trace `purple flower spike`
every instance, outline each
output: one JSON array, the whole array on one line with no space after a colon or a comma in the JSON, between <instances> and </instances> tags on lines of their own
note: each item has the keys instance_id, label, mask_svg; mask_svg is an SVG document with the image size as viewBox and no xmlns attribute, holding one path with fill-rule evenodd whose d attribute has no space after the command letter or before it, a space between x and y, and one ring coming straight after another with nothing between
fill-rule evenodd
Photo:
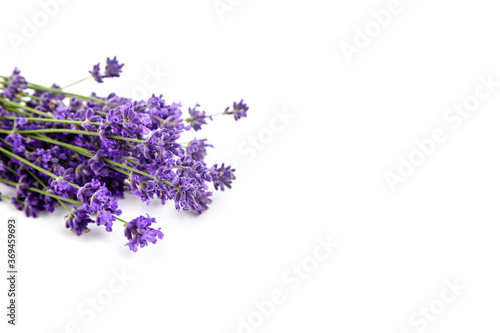
<instances>
[{"instance_id":1,"label":"purple flower spike","mask_svg":"<svg viewBox=\"0 0 500 333\"><path fill-rule=\"evenodd\" d=\"M23 196L23 197L27 195L26 189L31 186L30 185L28 182L28 177L27 175L23 175L19 178L18 183L18 184L16 187L16 191L18 196Z\"/></svg>"},{"instance_id":2,"label":"purple flower spike","mask_svg":"<svg viewBox=\"0 0 500 333\"><path fill-rule=\"evenodd\" d=\"M161 227L157 230L150 227L151 224L156 222L155 218L151 218L148 214L147 217L141 216L133 220L127 224L124 233L129 242L124 245L129 247L132 251L137 252L139 246L142 248L150 243L156 244L157 239L163 239L164 234L160 231Z\"/></svg>"},{"instance_id":3,"label":"purple flower spike","mask_svg":"<svg viewBox=\"0 0 500 333\"><path fill-rule=\"evenodd\" d=\"M192 159L196 161L201 162L204 160L205 155L207 155L206 147L213 147L213 145L209 144L206 143L207 139L198 140L196 138L191 141L188 144L187 149L186 147L186 152Z\"/></svg>"},{"instance_id":4,"label":"purple flower spike","mask_svg":"<svg viewBox=\"0 0 500 333\"><path fill-rule=\"evenodd\" d=\"M220 186L220 191L224 191L225 187L229 188L230 189L231 188L231 184L235 177L234 173L235 169L233 169L229 166L225 167L224 163L219 167L218 168L216 163L212 168L212 178L214 185L214 189L218 190Z\"/></svg>"},{"instance_id":5,"label":"purple flower spike","mask_svg":"<svg viewBox=\"0 0 500 333\"><path fill-rule=\"evenodd\" d=\"M69 191L76 194L77 189L69 185L69 182L73 182L75 177L74 173L72 168L65 169L61 166L57 172L58 178L50 181L50 185L53 189L55 194L68 198L68 193L65 191Z\"/></svg>"},{"instance_id":6,"label":"purple flower spike","mask_svg":"<svg viewBox=\"0 0 500 333\"><path fill-rule=\"evenodd\" d=\"M75 207L74 211L67 216L66 223L66 227L73 231L78 237L84 232L88 232L91 230L87 227L89 223L95 223L88 215L88 205L83 205L79 207Z\"/></svg>"},{"instance_id":7,"label":"purple flower spike","mask_svg":"<svg viewBox=\"0 0 500 333\"><path fill-rule=\"evenodd\" d=\"M20 210L20 211L24 209L24 206L18 201L16 197L12 197L11 199L11 203L13 204L16 209Z\"/></svg>"},{"instance_id":8,"label":"purple flower spike","mask_svg":"<svg viewBox=\"0 0 500 333\"><path fill-rule=\"evenodd\" d=\"M212 192L197 191L195 199L196 201L199 205L201 209L198 209L197 211L199 215L208 209L208 205L212 203L212 200L208 197L212 196Z\"/></svg>"},{"instance_id":9,"label":"purple flower spike","mask_svg":"<svg viewBox=\"0 0 500 333\"><path fill-rule=\"evenodd\" d=\"M103 225L106 227L106 232L111 232L112 230L113 223L116 219L116 217L110 212L106 210L105 210L97 212L96 223L98 226Z\"/></svg>"},{"instance_id":10,"label":"purple flower spike","mask_svg":"<svg viewBox=\"0 0 500 333\"><path fill-rule=\"evenodd\" d=\"M250 108L244 103L243 99L238 103L234 102L232 110L230 110L230 107L227 107L224 113L225 114L233 114L236 121L237 121L243 117L247 117L247 112Z\"/></svg>"},{"instance_id":11,"label":"purple flower spike","mask_svg":"<svg viewBox=\"0 0 500 333\"><path fill-rule=\"evenodd\" d=\"M23 204L24 202L24 212L27 218L28 217L32 217L36 218L39 215L40 211L40 203L39 196L31 193L28 193L25 198Z\"/></svg>"},{"instance_id":12,"label":"purple flower spike","mask_svg":"<svg viewBox=\"0 0 500 333\"><path fill-rule=\"evenodd\" d=\"M20 134L16 133L12 134L10 134L6 137L6 141L12 145L13 147L14 152L18 153L23 152L26 150L25 143L26 139L21 136Z\"/></svg>"},{"instance_id":13,"label":"purple flower spike","mask_svg":"<svg viewBox=\"0 0 500 333\"><path fill-rule=\"evenodd\" d=\"M10 186L13 192L9 197L0 195L3 204L10 204L30 217L64 208L70 213L64 219L66 227L78 236L89 231L90 224L101 226L111 233L118 221L125 223L126 246L135 251L165 237L154 224L156 220L145 214L127 223L120 219L119 199L131 192L147 204L157 199L164 205L170 200L176 210L201 214L209 208L212 202L214 189L223 191L231 187L235 178L234 169L226 164L219 165L207 162L207 153L214 147L205 139L188 135L185 142L184 132L203 130L213 115L198 106L183 109L180 102L167 102L163 95L153 94L150 98L140 99L125 97L112 92L102 96L92 93L85 96L68 93L55 84L49 87L28 83L16 67L10 76L3 76L0 82L0 172L1 186ZM105 78L120 77L124 66L114 57L108 57L91 67L88 77L101 84ZM247 116L249 107L241 99L216 115L231 115L237 120Z\"/></svg>"},{"instance_id":14,"label":"purple flower spike","mask_svg":"<svg viewBox=\"0 0 500 333\"><path fill-rule=\"evenodd\" d=\"M121 72L122 72L122 68L125 64L119 64L115 56L113 59L107 58L107 62L105 72L105 77L119 77Z\"/></svg>"},{"instance_id":15,"label":"purple flower spike","mask_svg":"<svg viewBox=\"0 0 500 333\"><path fill-rule=\"evenodd\" d=\"M94 79L99 83L103 83L103 79L102 81L103 76L101 76L100 71L100 63L94 65L92 70L90 71L89 72Z\"/></svg>"},{"instance_id":16,"label":"purple flower spike","mask_svg":"<svg viewBox=\"0 0 500 333\"><path fill-rule=\"evenodd\" d=\"M195 131L196 131L200 130L202 125L207 124L206 120L207 118L211 120L212 120L211 116L207 116L204 111L197 110L197 108L201 105L197 104L194 108L189 108L189 111L190 117L186 119L186 123L187 121L192 127Z\"/></svg>"},{"instance_id":17,"label":"purple flower spike","mask_svg":"<svg viewBox=\"0 0 500 333\"><path fill-rule=\"evenodd\" d=\"M125 64L121 64L117 61L116 56L113 59L107 58L106 64L105 71L104 73L101 73L100 67L100 63L94 65L91 71L88 71L91 75L98 83L102 83L104 81L101 79L106 78L119 77L121 72L122 72L122 68Z\"/></svg>"},{"instance_id":18,"label":"purple flower spike","mask_svg":"<svg viewBox=\"0 0 500 333\"><path fill-rule=\"evenodd\" d=\"M108 176L108 171L104 162L100 157L96 155L88 160L88 164L90 168L94 173L97 176L104 176L102 177Z\"/></svg>"},{"instance_id":19,"label":"purple flower spike","mask_svg":"<svg viewBox=\"0 0 500 333\"><path fill-rule=\"evenodd\" d=\"M9 77L7 86L4 91L0 95L5 95L8 99L13 100L18 92L24 90L26 87L27 82L24 77L20 75L20 71L16 68L15 68L11 76Z\"/></svg>"}]
</instances>

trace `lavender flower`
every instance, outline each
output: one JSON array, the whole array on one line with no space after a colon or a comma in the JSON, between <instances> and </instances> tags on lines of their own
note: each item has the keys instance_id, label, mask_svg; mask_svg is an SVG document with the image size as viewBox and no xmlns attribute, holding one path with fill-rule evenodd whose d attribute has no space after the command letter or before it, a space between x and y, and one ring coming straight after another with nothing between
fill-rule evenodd
<instances>
[{"instance_id":1,"label":"lavender flower","mask_svg":"<svg viewBox=\"0 0 500 333\"><path fill-rule=\"evenodd\" d=\"M160 228L157 230L150 227L151 224L156 222L155 218L151 218L148 214L147 217L141 216L127 223L124 233L129 242L124 245L129 247L132 251L137 252L139 246L142 248L150 243L156 244L157 239L163 239L164 236Z\"/></svg>"},{"instance_id":2,"label":"lavender flower","mask_svg":"<svg viewBox=\"0 0 500 333\"><path fill-rule=\"evenodd\" d=\"M24 206L21 202L20 203L16 197L12 197L11 199L11 203L13 204L15 208L21 211L24 210Z\"/></svg>"},{"instance_id":3,"label":"lavender flower","mask_svg":"<svg viewBox=\"0 0 500 333\"><path fill-rule=\"evenodd\" d=\"M75 207L74 211L66 217L66 227L73 231L79 237L83 232L87 233L91 230L87 227L89 223L95 223L89 216L88 210L88 206L84 205L79 207Z\"/></svg>"},{"instance_id":4,"label":"lavender flower","mask_svg":"<svg viewBox=\"0 0 500 333\"><path fill-rule=\"evenodd\" d=\"M113 222L117 219L116 218L110 211L106 210L102 210L102 211L97 212L96 223L99 226L103 224L106 228L107 233L112 231Z\"/></svg>"},{"instance_id":5,"label":"lavender flower","mask_svg":"<svg viewBox=\"0 0 500 333\"><path fill-rule=\"evenodd\" d=\"M15 134L9 134L5 139L6 141L12 145L14 152L24 152L26 149L25 143L26 139L19 134L17 133L13 133Z\"/></svg>"},{"instance_id":6,"label":"lavender flower","mask_svg":"<svg viewBox=\"0 0 500 333\"><path fill-rule=\"evenodd\" d=\"M206 121L207 118L211 120L212 120L212 116L207 116L204 111L197 110L197 108L201 105L197 104L194 108L189 108L189 111L190 117L186 119L186 122L190 124L192 128L196 131L200 130L202 125L207 124Z\"/></svg>"},{"instance_id":7,"label":"lavender flower","mask_svg":"<svg viewBox=\"0 0 500 333\"><path fill-rule=\"evenodd\" d=\"M119 64L115 56L113 59L107 58L106 63L105 72L101 73L100 67L100 63L97 64L93 66L92 70L89 71L89 72L96 82L101 83L104 81L101 79L106 78L119 77L122 71L122 66L123 68L124 64Z\"/></svg>"},{"instance_id":8,"label":"lavender flower","mask_svg":"<svg viewBox=\"0 0 500 333\"><path fill-rule=\"evenodd\" d=\"M70 182L74 181L75 175L72 168L66 169L60 167L57 173L59 177L55 179L51 180L50 185L53 189L55 194L59 195L65 198L69 198L69 194L72 193L76 195L77 189L69 185Z\"/></svg>"},{"instance_id":9,"label":"lavender flower","mask_svg":"<svg viewBox=\"0 0 500 333\"><path fill-rule=\"evenodd\" d=\"M24 199L23 206L23 210L25 214L26 217L32 217L36 218L39 214L42 209L41 201L39 199L39 195L35 193L31 192L26 195ZM19 196L16 198L19 199Z\"/></svg>"},{"instance_id":10,"label":"lavender flower","mask_svg":"<svg viewBox=\"0 0 500 333\"><path fill-rule=\"evenodd\" d=\"M17 195L19 196L23 196L23 197L27 195L27 193L26 189L31 186L30 185L28 182L28 176L25 174L21 176L18 181L18 185L16 187Z\"/></svg>"},{"instance_id":11,"label":"lavender flower","mask_svg":"<svg viewBox=\"0 0 500 333\"><path fill-rule=\"evenodd\" d=\"M78 236L89 231L90 224L104 227L108 233L112 231L115 223L125 222L125 235L128 240L127 246L134 251L163 238L163 233L151 225L156 222L154 218L141 216L127 223L118 218L121 214L117 201L128 191L138 196L147 204L158 199L164 204L171 199L176 209L200 214L207 210L212 202L211 188L223 190L231 187L235 170L225 164L208 167L206 162L208 147L214 147L204 139L193 139L184 147L179 143L182 133L191 129L198 131L213 118L196 106L183 113L181 103L168 103L162 95L154 95L146 100L135 100L112 93L104 97L92 93L88 98L68 93L55 84L48 88L28 83L16 68L9 78L0 81L0 181L14 188L16 195L3 201L8 201L27 216L36 217L43 211L53 212L56 208L67 209L69 213L65 219L66 226ZM100 64L95 64L89 74L101 84L104 78L119 77L123 67L115 58L107 58L105 68L101 70ZM222 114L233 114L236 120L246 116L249 107L241 100ZM0 195L0 200L8 198Z\"/></svg>"},{"instance_id":12,"label":"lavender flower","mask_svg":"<svg viewBox=\"0 0 500 333\"><path fill-rule=\"evenodd\" d=\"M16 67L13 72L9 78L8 77L8 81L7 85L2 93L0 93L0 96L4 96L11 100L14 100L16 95L17 94L21 91L25 89L27 83L24 77L20 75L20 71Z\"/></svg>"},{"instance_id":13,"label":"lavender flower","mask_svg":"<svg viewBox=\"0 0 500 333\"><path fill-rule=\"evenodd\" d=\"M186 153L194 160L197 161L202 162L207 154L207 152L206 148L208 147L212 147L214 146L206 143L207 139L205 139L199 140L195 138L189 142L186 149Z\"/></svg>"},{"instance_id":14,"label":"lavender flower","mask_svg":"<svg viewBox=\"0 0 500 333\"><path fill-rule=\"evenodd\" d=\"M89 72L94 79L96 81L99 83L103 83L102 77L103 79L103 77L100 72L100 63L94 65L91 71L89 71Z\"/></svg>"},{"instance_id":15,"label":"lavender flower","mask_svg":"<svg viewBox=\"0 0 500 333\"><path fill-rule=\"evenodd\" d=\"M182 154L182 150L180 144L176 142L180 136L180 131L167 129L166 127L153 132L150 137L141 144L136 147L137 157L146 159L149 162L153 164L164 164L175 155L178 156Z\"/></svg>"},{"instance_id":16,"label":"lavender flower","mask_svg":"<svg viewBox=\"0 0 500 333\"><path fill-rule=\"evenodd\" d=\"M232 182L235 178L235 177L234 173L235 169L233 169L229 166L225 167L223 163L219 168L217 164L216 164L212 167L211 172L212 170L212 177L215 189L217 190L220 188L221 191L224 191L225 187L229 188L230 190Z\"/></svg>"},{"instance_id":17,"label":"lavender flower","mask_svg":"<svg viewBox=\"0 0 500 333\"><path fill-rule=\"evenodd\" d=\"M200 214L208 209L208 205L212 203L212 200L208 197L212 196L212 192L199 190L196 192L195 199L196 203L201 207L197 210L198 214Z\"/></svg>"},{"instance_id":18,"label":"lavender flower","mask_svg":"<svg viewBox=\"0 0 500 333\"><path fill-rule=\"evenodd\" d=\"M244 103L243 99L238 103L234 102L233 105L232 109L230 111L230 107L227 107L224 113L225 114L233 114L236 121L237 121L243 117L247 117L247 112L250 108Z\"/></svg>"},{"instance_id":19,"label":"lavender flower","mask_svg":"<svg viewBox=\"0 0 500 333\"><path fill-rule=\"evenodd\" d=\"M173 184L167 194L170 198L174 199L175 207L178 210L182 209L186 211L194 210L197 211L201 209L201 207L195 199L197 187L196 180L192 178L184 177L177 177L173 182Z\"/></svg>"},{"instance_id":20,"label":"lavender flower","mask_svg":"<svg viewBox=\"0 0 500 333\"><path fill-rule=\"evenodd\" d=\"M94 173L95 176L99 176L104 177L108 176L108 170L102 158L97 155L93 156L95 157L90 158L87 162L90 168Z\"/></svg>"},{"instance_id":21,"label":"lavender flower","mask_svg":"<svg viewBox=\"0 0 500 333\"><path fill-rule=\"evenodd\" d=\"M53 157L51 153L51 150L46 150L42 148L37 148L34 152L30 153L27 154L30 161L37 165L42 167L45 169L49 169L49 163L53 161ZM18 152L21 150L15 149L14 150L14 151Z\"/></svg>"},{"instance_id":22,"label":"lavender flower","mask_svg":"<svg viewBox=\"0 0 500 333\"><path fill-rule=\"evenodd\" d=\"M115 56L113 59L107 58L107 62L105 72L105 77L119 77L121 72L122 72L122 68L125 64L119 64Z\"/></svg>"},{"instance_id":23,"label":"lavender flower","mask_svg":"<svg viewBox=\"0 0 500 333\"><path fill-rule=\"evenodd\" d=\"M102 212L103 210L107 210L114 214L119 215L122 213L118 208L117 200L111 197L111 192L107 188L105 183L101 184L98 179L93 179L91 182L87 183L79 189L76 196L81 201L82 205L86 205L88 208L88 213L93 213Z\"/></svg>"}]
</instances>

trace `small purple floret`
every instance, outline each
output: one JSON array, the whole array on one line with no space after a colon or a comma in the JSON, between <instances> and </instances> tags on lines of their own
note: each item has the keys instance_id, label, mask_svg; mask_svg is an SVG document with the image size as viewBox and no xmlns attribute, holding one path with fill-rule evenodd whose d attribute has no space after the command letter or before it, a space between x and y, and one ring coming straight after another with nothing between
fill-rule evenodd
<instances>
[{"instance_id":1,"label":"small purple floret","mask_svg":"<svg viewBox=\"0 0 500 333\"><path fill-rule=\"evenodd\" d=\"M157 241L157 239L163 239L164 236L160 228L157 230L150 227L152 223L156 223L155 218L151 218L148 214L147 217L141 216L127 223L124 233L129 242L124 245L128 246L132 251L137 252L138 248L142 248L146 246L150 243L155 244Z\"/></svg>"}]
</instances>

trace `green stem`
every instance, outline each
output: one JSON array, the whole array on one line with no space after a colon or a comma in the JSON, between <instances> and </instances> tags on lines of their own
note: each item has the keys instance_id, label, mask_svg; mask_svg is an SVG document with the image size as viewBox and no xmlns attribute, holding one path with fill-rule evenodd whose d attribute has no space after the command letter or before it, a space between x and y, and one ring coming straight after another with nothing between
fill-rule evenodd
<instances>
[{"instance_id":1,"label":"green stem","mask_svg":"<svg viewBox=\"0 0 500 333\"><path fill-rule=\"evenodd\" d=\"M63 200L69 202L73 204L81 206L83 204L79 201L65 198L58 195L47 192L34 187L28 187L27 190L34 192L40 193L47 196L55 198L67 210L71 213L71 210L62 202L60 201ZM14 186L18 186L20 184L6 179L0 178L0 182ZM26 169L32 177L36 179L36 181L40 183L44 188L47 187L40 179L31 172L30 171ZM12 170L8 170L12 172L14 171Z\"/></svg>"},{"instance_id":2,"label":"green stem","mask_svg":"<svg viewBox=\"0 0 500 333\"><path fill-rule=\"evenodd\" d=\"M108 166L108 168L121 173L125 175L130 176L130 173L122 169L118 168L114 166Z\"/></svg>"},{"instance_id":3,"label":"green stem","mask_svg":"<svg viewBox=\"0 0 500 333\"><path fill-rule=\"evenodd\" d=\"M41 184L43 188L46 188L47 186L33 173L31 171L27 169L25 169L39 184L40 182L40 186Z\"/></svg>"},{"instance_id":4,"label":"green stem","mask_svg":"<svg viewBox=\"0 0 500 333\"><path fill-rule=\"evenodd\" d=\"M17 174L16 171L6 165L4 165L4 168L11 172L11 173L16 174Z\"/></svg>"},{"instance_id":5,"label":"green stem","mask_svg":"<svg viewBox=\"0 0 500 333\"><path fill-rule=\"evenodd\" d=\"M229 112L224 111L225 112L215 114L209 115L206 117L210 117L229 114L232 114Z\"/></svg>"},{"instance_id":6,"label":"green stem","mask_svg":"<svg viewBox=\"0 0 500 333\"><path fill-rule=\"evenodd\" d=\"M154 176L140 170L133 168L121 163L119 163L104 157L101 157L104 161L117 166L123 168L132 172L140 174L158 181L171 185L173 185L172 183L164 180L159 179Z\"/></svg>"},{"instance_id":7,"label":"green stem","mask_svg":"<svg viewBox=\"0 0 500 333\"><path fill-rule=\"evenodd\" d=\"M82 155L88 157L93 157L93 155L91 155L87 149L77 146L62 142L55 140L45 136L38 134L34 134L36 135L27 135L27 137L46 142L55 144L64 147Z\"/></svg>"},{"instance_id":8,"label":"green stem","mask_svg":"<svg viewBox=\"0 0 500 333\"><path fill-rule=\"evenodd\" d=\"M19 184L2 178L0 178L0 182L14 186L18 186Z\"/></svg>"},{"instance_id":9,"label":"green stem","mask_svg":"<svg viewBox=\"0 0 500 333\"><path fill-rule=\"evenodd\" d=\"M26 188L32 191L46 195L57 199L60 204L71 214L72 212L67 206L64 201L75 204L80 206L81 202L75 200L69 199L53 194L32 187ZM33 173L27 169L25 170L46 189L46 186L43 181L42 181ZM17 186L17 183L0 178L0 182L3 182L10 185ZM11 198L4 196L0 194L0 198L2 198L6 200L10 200ZM116 219L123 223L127 224L127 222L115 216ZM15 173L15 171L7 167L8 170Z\"/></svg>"},{"instance_id":10,"label":"green stem","mask_svg":"<svg viewBox=\"0 0 500 333\"><path fill-rule=\"evenodd\" d=\"M33 114L25 112L18 110L16 110L8 107L4 109L8 110L7 111L19 114L25 115L29 117L29 116L33 116L31 115ZM13 117L11 118L15 118L17 117ZM34 118L37 119L39 118Z\"/></svg>"},{"instance_id":11,"label":"green stem","mask_svg":"<svg viewBox=\"0 0 500 333\"><path fill-rule=\"evenodd\" d=\"M79 134L95 136L99 136L99 133L80 130L64 129L38 129L36 130L0 130L0 133L4 133L8 134L13 133L25 134L40 133L58 133ZM137 143L141 143L144 141L137 139L129 138L118 136L106 136L109 138L125 141L135 142Z\"/></svg>"},{"instance_id":12,"label":"green stem","mask_svg":"<svg viewBox=\"0 0 500 333\"><path fill-rule=\"evenodd\" d=\"M8 142L4 139L0 137L0 141L4 143L6 145L12 148L10 149L13 150L12 145L12 144ZM28 148L27 146L27 151L28 149L30 153L36 150L35 149L35 148L31 146L29 146Z\"/></svg>"},{"instance_id":13,"label":"green stem","mask_svg":"<svg viewBox=\"0 0 500 333\"><path fill-rule=\"evenodd\" d=\"M0 147L0 152L9 157L16 159L33 168L55 179L59 177L54 174L40 167L21 157ZM76 185L68 182L68 184L76 188L80 187Z\"/></svg>"},{"instance_id":14,"label":"green stem","mask_svg":"<svg viewBox=\"0 0 500 333\"><path fill-rule=\"evenodd\" d=\"M129 223L121 219L116 216L115 217L116 219L121 222L125 224L126 225Z\"/></svg>"},{"instance_id":15,"label":"green stem","mask_svg":"<svg viewBox=\"0 0 500 333\"><path fill-rule=\"evenodd\" d=\"M28 137L58 145L74 151L82 155L90 158L94 157L89 151L83 148L69 144L65 143L40 135L28 135ZM140 170L131 167L125 164L117 162L102 156L96 155L99 157L105 162L109 163L121 168L131 171L135 173L140 174L158 181L162 182L166 184L173 185L172 183L164 180L159 179L154 176ZM130 174L120 171L128 176ZM108 167L114 170L119 171L109 166Z\"/></svg>"},{"instance_id":16,"label":"green stem","mask_svg":"<svg viewBox=\"0 0 500 333\"><path fill-rule=\"evenodd\" d=\"M28 97L32 99L34 99L38 101L41 101L41 98L37 96L26 94L28 93L21 92L20 95L24 97Z\"/></svg>"},{"instance_id":17,"label":"green stem","mask_svg":"<svg viewBox=\"0 0 500 333\"><path fill-rule=\"evenodd\" d=\"M71 214L72 214L72 212L66 205L63 201L58 199L58 201L61 205L62 206ZM81 206L81 203L80 204Z\"/></svg>"},{"instance_id":18,"label":"green stem","mask_svg":"<svg viewBox=\"0 0 500 333\"><path fill-rule=\"evenodd\" d=\"M72 93L66 92L60 89L46 87L31 83L27 83L27 88L44 91L49 91L60 94L63 94L68 97L74 97L80 100L90 100L104 104L106 103L106 102L100 99L92 97L88 97Z\"/></svg>"},{"instance_id":19,"label":"green stem","mask_svg":"<svg viewBox=\"0 0 500 333\"><path fill-rule=\"evenodd\" d=\"M70 124L82 125L84 122L80 121L66 120L54 119L34 118L23 118L28 121L39 122L49 122L53 123ZM18 118L16 117L8 116L4 116L0 118L11 120L14 120ZM97 126L101 125L101 123L93 122L86 122L88 124Z\"/></svg>"},{"instance_id":20,"label":"green stem","mask_svg":"<svg viewBox=\"0 0 500 333\"><path fill-rule=\"evenodd\" d=\"M69 87L84 81L92 77L93 76L89 76L89 77L84 78L80 80L74 82L68 85L61 88L61 89L65 89Z\"/></svg>"},{"instance_id":21,"label":"green stem","mask_svg":"<svg viewBox=\"0 0 500 333\"><path fill-rule=\"evenodd\" d=\"M46 192L35 188L30 187L26 188L31 191L39 193L45 195L61 200L77 205L81 205L81 202L63 197L58 195Z\"/></svg>"},{"instance_id":22,"label":"green stem","mask_svg":"<svg viewBox=\"0 0 500 333\"><path fill-rule=\"evenodd\" d=\"M30 170L26 169L25 169L39 184L43 186L44 189L47 188L46 184L41 180L33 173ZM71 211L64 203L61 199L57 199L58 203L62 206L70 213L71 213Z\"/></svg>"},{"instance_id":23,"label":"green stem","mask_svg":"<svg viewBox=\"0 0 500 333\"><path fill-rule=\"evenodd\" d=\"M11 106L20 108L30 112L33 113L41 115L45 117L53 118L54 116L51 114L37 110L33 108L16 103L9 100L5 98L0 98L0 103Z\"/></svg>"}]
</instances>

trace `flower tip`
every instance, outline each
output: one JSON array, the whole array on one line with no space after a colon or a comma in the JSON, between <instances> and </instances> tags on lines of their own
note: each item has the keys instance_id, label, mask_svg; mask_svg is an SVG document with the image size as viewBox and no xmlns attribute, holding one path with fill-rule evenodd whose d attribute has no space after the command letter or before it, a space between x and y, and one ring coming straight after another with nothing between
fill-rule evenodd
<instances>
[{"instance_id":1,"label":"flower tip","mask_svg":"<svg viewBox=\"0 0 500 333\"><path fill-rule=\"evenodd\" d=\"M102 83L104 78L119 77L122 71L124 64L119 63L115 56L112 60L109 56L106 60L106 65L104 73L101 72L100 67L100 63L95 64L90 72L89 72L96 82Z\"/></svg>"}]
</instances>

